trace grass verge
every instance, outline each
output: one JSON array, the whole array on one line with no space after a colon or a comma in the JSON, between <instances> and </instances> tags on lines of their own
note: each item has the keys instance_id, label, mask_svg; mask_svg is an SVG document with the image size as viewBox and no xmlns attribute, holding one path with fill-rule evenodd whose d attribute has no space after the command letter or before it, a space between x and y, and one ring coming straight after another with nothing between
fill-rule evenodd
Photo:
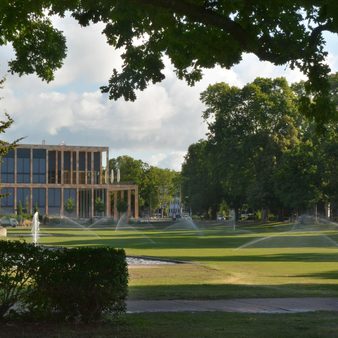
<instances>
[{"instance_id":1,"label":"grass verge","mask_svg":"<svg viewBox=\"0 0 338 338\"><path fill-rule=\"evenodd\" d=\"M113 321L103 324L81 325L58 323L15 323L0 324L0 337L23 338L38 338L42 337L69 338L77 337L88 338L96 337L135 338L182 338L193 337L197 338L240 337L279 338L295 337L299 338L338 337L337 313L329 312L320 312L292 314L241 314L214 312L204 313L163 313L141 314L128 314L121 317L119 321Z\"/></svg>"}]
</instances>

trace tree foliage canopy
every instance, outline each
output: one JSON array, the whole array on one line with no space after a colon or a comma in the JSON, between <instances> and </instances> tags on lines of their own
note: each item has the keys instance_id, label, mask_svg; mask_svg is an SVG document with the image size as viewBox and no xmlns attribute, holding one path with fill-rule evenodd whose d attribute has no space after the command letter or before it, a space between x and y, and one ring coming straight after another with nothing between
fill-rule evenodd
<instances>
[{"instance_id":1,"label":"tree foliage canopy","mask_svg":"<svg viewBox=\"0 0 338 338\"><path fill-rule=\"evenodd\" d=\"M309 77L305 87L305 94L300 101L303 112L321 122L326 121L336 115L336 107L330 102L328 93L330 88L328 80L329 68L325 62L326 53L324 49L325 42L322 33L326 31L338 33L338 4L336 0L316 1L292 0L258 1L239 0L235 1L221 0L104 0L99 1L85 0L37 0L33 1L5 0L0 4L0 44L12 43L17 57L9 63L11 71L21 74L34 72L43 79L48 81L52 80L54 70L61 66L66 52L65 40L61 32L53 27L48 15L64 16L68 11L83 26L102 21L105 25L104 32L108 43L116 48L123 48L123 66L121 71L114 69L108 84L100 88L113 99L123 97L127 100L136 100L135 90L145 90L149 83L157 83L164 79L164 58L168 57L173 65L178 78L184 79L191 85L202 78L202 68L211 68L218 65L227 69L241 61L243 53L253 53L263 60L269 61L276 65L288 64L291 68L297 67Z\"/></svg>"},{"instance_id":2,"label":"tree foliage canopy","mask_svg":"<svg viewBox=\"0 0 338 338\"><path fill-rule=\"evenodd\" d=\"M212 85L200 95L206 106L204 117L208 123L208 139L189 146L182 169L183 193L188 195L194 211L206 213L211 207L215 213L224 200L230 208L239 209L244 205L254 209L269 209L277 213L282 209L305 210L317 204L331 203L338 212L337 179L336 171L338 166L338 128L336 122L328 123L325 132L317 134L315 124L299 113L297 103L305 89L304 81L290 86L284 78L270 79L258 78L242 88L232 87L224 83ZM331 74L329 78L333 88L337 88L337 74ZM330 93L332 101L337 101L337 91L332 89ZM204 201L200 196L204 192Z\"/></svg>"},{"instance_id":3,"label":"tree foliage canopy","mask_svg":"<svg viewBox=\"0 0 338 338\"><path fill-rule=\"evenodd\" d=\"M161 207L168 206L170 202L180 189L180 174L172 170L155 167L148 164L140 160L136 160L129 156L120 156L115 159L110 159L109 164L109 170L113 169L115 172L119 167L121 174L121 182L130 182L138 185L139 191L139 203L141 210L147 209L151 212L156 209Z\"/></svg>"}]
</instances>

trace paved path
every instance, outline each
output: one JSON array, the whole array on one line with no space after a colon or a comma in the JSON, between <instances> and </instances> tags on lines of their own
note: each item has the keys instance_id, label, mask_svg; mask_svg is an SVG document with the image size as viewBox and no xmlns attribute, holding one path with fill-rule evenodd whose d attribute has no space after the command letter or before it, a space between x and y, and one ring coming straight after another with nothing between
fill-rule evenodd
<instances>
[{"instance_id":1,"label":"paved path","mask_svg":"<svg viewBox=\"0 0 338 338\"><path fill-rule=\"evenodd\" d=\"M308 298L263 298L241 299L215 300L131 300L127 301L127 312L130 313L153 312L191 312L214 311L232 312L253 313L292 313L318 311L338 311L338 298Z\"/></svg>"}]
</instances>

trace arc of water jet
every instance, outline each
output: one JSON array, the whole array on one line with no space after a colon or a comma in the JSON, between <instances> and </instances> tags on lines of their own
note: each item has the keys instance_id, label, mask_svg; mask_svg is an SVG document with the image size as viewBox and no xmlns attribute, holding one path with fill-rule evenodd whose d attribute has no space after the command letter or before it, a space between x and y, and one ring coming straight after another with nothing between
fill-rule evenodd
<instances>
[{"instance_id":1,"label":"arc of water jet","mask_svg":"<svg viewBox=\"0 0 338 338\"><path fill-rule=\"evenodd\" d=\"M96 237L102 239L101 237L94 232L93 231L93 230L88 227L86 227L77 222L66 216L64 216L64 220L65 219L79 227L81 230L86 231L90 231L92 235L93 234Z\"/></svg>"}]
</instances>

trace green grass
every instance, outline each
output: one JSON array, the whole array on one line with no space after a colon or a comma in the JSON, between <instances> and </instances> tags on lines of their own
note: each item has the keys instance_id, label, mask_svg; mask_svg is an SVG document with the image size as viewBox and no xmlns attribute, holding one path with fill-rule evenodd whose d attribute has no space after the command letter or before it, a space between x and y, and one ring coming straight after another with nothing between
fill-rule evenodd
<instances>
[{"instance_id":1,"label":"green grass","mask_svg":"<svg viewBox=\"0 0 338 338\"><path fill-rule=\"evenodd\" d=\"M152 338L181 338L192 337L201 338L234 337L285 338L290 337L307 338L324 337L329 338L338 336L338 329L337 314L332 312L321 312L297 314L249 314L211 312L207 313L162 313L140 314L128 314L122 317L119 321L101 324L92 324L40 323L29 323L17 322L0 325L0 337L44 337L67 338L80 337L84 338L94 337L139 338L143 337Z\"/></svg>"},{"instance_id":2,"label":"green grass","mask_svg":"<svg viewBox=\"0 0 338 338\"><path fill-rule=\"evenodd\" d=\"M130 268L129 297L135 299L201 299L224 298L273 297L338 296L338 228L334 225L321 225L295 226L291 224L279 223L264 225L240 225L233 231L232 227L214 222L205 222L198 224L199 230L179 222L173 225L163 224L153 226L147 225L140 225L127 229L122 226L119 231L109 228L86 229L61 227L42 227L40 242L45 245L60 246L98 246L107 245L125 249L128 255L157 257L182 261L187 263L174 265L140 266ZM29 229L8 229L9 239L20 239L31 240Z\"/></svg>"}]
</instances>

